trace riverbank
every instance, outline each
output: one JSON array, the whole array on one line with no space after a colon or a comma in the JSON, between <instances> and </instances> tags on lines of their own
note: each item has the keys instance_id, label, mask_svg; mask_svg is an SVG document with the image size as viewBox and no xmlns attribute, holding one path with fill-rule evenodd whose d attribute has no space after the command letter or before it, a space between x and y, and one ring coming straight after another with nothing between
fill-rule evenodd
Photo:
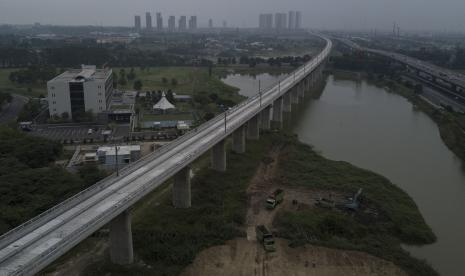
<instances>
[{"instance_id":1,"label":"riverbank","mask_svg":"<svg viewBox=\"0 0 465 276\"><path fill-rule=\"evenodd\" d=\"M368 74L364 72L354 71L339 71L335 70L334 73L337 78L353 79L355 78L360 80L363 79L378 87L387 88L390 92L398 94L404 97L432 119L437 125L439 129L441 137L444 143L455 155L461 159L465 167L465 115L450 110L446 108L439 110L432 105L418 94L415 91L415 87L408 87L403 83L396 79L389 78L388 76L384 76L381 78L369 78Z\"/></svg>"},{"instance_id":2,"label":"riverbank","mask_svg":"<svg viewBox=\"0 0 465 276\"><path fill-rule=\"evenodd\" d=\"M346 162L328 160L315 152L311 147L297 142L296 137L279 136L279 142L288 146L283 150L279 176L284 186L303 187L313 190L325 191L334 197L346 197L355 194L359 189L363 189L360 210L354 213L349 213L330 208L305 208L295 212L283 211L278 214L274 222L280 236L291 240L291 246L298 246L308 243L323 246L365 252L392 262L400 267L410 275L438 275L435 271L423 261L414 258L402 248L401 244L413 244L418 245L432 243L437 239L430 228L425 222L413 200L403 191L384 177L370 171L358 168Z\"/></svg>"},{"instance_id":3,"label":"riverbank","mask_svg":"<svg viewBox=\"0 0 465 276\"><path fill-rule=\"evenodd\" d=\"M144 212L134 211L133 234L136 262L130 266L118 266L110 264L107 251L100 255L102 259L84 267L80 275L100 275L110 273L114 275L144 274L177 275L202 251L213 246L223 245L230 240L246 236L247 189L259 166L269 162L269 153L274 149L278 148L284 161L277 167L278 177L270 181L273 185L294 186L334 190L334 192L352 192L360 187L364 188L364 198L380 213L380 218L367 224L357 218L344 213L313 208L294 211L285 210L279 213L274 223L279 236L289 239L292 246L303 245L300 227L314 235L322 231L315 240L305 242L318 245L367 252L396 264L411 275L436 275L434 271L424 263L411 257L400 247L400 243L421 244L434 241L434 235L425 223L413 202L408 195L381 176L355 167L347 163L327 160L314 152L312 148L297 141L296 137L277 133L262 135L260 141L248 141L246 154L241 155L228 153L228 171L224 173L214 172L205 166L197 171L192 183L193 207L185 210L175 209L171 206L171 195L169 191L163 195L149 208L145 205ZM107 237L100 239L107 243Z\"/></svg>"}]
</instances>

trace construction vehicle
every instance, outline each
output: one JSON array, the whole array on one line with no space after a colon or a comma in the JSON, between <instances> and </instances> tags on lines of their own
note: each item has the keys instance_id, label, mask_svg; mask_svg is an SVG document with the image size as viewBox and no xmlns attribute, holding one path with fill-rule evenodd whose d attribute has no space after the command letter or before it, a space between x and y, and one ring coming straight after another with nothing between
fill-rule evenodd
<instances>
[{"instance_id":1,"label":"construction vehicle","mask_svg":"<svg viewBox=\"0 0 465 276\"><path fill-rule=\"evenodd\" d=\"M278 189L275 191L267 198L266 203L267 209L273 209L284 200L284 190L280 189Z\"/></svg>"},{"instance_id":2,"label":"construction vehicle","mask_svg":"<svg viewBox=\"0 0 465 276\"><path fill-rule=\"evenodd\" d=\"M336 206L335 201L334 201L330 199L324 198L322 197L317 199L315 205L316 206L321 208L332 209Z\"/></svg>"},{"instance_id":3,"label":"construction vehicle","mask_svg":"<svg viewBox=\"0 0 465 276\"><path fill-rule=\"evenodd\" d=\"M349 198L349 203L345 204L345 208L349 210L355 211L358 210L360 204L360 200L359 198L362 193L363 189L360 188L356 194L355 194L353 198Z\"/></svg>"},{"instance_id":4,"label":"construction vehicle","mask_svg":"<svg viewBox=\"0 0 465 276\"><path fill-rule=\"evenodd\" d=\"M275 243L274 238L271 232L263 225L258 225L260 226L256 226L256 233L257 241L263 244L264 249L268 252L272 252L276 251Z\"/></svg>"}]
</instances>

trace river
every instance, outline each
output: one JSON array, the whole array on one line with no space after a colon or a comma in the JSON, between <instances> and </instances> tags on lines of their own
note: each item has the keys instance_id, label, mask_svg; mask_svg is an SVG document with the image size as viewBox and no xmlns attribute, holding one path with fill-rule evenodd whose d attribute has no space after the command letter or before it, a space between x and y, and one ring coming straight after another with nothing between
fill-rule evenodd
<instances>
[{"instance_id":1,"label":"river","mask_svg":"<svg viewBox=\"0 0 465 276\"><path fill-rule=\"evenodd\" d=\"M413 107L405 98L363 81L337 79L332 75L327 78L327 83L319 99L306 101L293 116L291 128L299 137L302 142L313 145L322 155L330 159L347 161L357 166L382 174L404 190L414 199L426 221L438 237L438 241L434 244L420 247L404 247L418 258L425 259L442 275L465 275L465 174L460 161L444 144L439 135L438 127L427 115ZM224 80L226 83L241 88L240 93L246 96L254 95L256 86L249 85L257 81L249 76L235 75ZM275 76L273 81L267 75L268 85L280 78Z\"/></svg>"}]
</instances>

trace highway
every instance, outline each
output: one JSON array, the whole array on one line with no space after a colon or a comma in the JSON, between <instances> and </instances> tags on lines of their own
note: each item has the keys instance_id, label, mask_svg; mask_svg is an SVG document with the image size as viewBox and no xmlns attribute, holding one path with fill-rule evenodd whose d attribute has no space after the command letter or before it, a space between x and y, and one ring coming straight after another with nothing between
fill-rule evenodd
<instances>
[{"instance_id":1,"label":"highway","mask_svg":"<svg viewBox=\"0 0 465 276\"><path fill-rule=\"evenodd\" d=\"M461 88L463 93L465 93L465 79L465 75L443 68L437 66L430 63L426 62L404 55L392 52L381 50L366 48L360 46L352 41L348 40L349 39L337 38L342 42L352 48L370 53L381 55L395 60L399 62L426 73L438 79L440 79L457 86ZM465 96L465 94L460 95Z\"/></svg>"},{"instance_id":2,"label":"highway","mask_svg":"<svg viewBox=\"0 0 465 276\"><path fill-rule=\"evenodd\" d=\"M244 124L305 78L309 73L314 71L328 56L332 48L332 42L325 38L327 44L320 54L281 82L261 94L261 100L259 95L252 97L199 127L126 168L122 170L119 177L111 176L80 193L0 237L0 275L28 275L38 272L80 242L136 203L140 199L158 187L167 180L207 151L216 144L229 136L238 128Z\"/></svg>"}]
</instances>

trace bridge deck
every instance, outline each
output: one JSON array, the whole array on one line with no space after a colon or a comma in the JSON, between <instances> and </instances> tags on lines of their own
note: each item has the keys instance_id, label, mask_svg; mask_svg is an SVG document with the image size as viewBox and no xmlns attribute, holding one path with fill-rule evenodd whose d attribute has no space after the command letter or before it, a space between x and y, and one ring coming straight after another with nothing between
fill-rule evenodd
<instances>
[{"instance_id":1,"label":"bridge deck","mask_svg":"<svg viewBox=\"0 0 465 276\"><path fill-rule=\"evenodd\" d=\"M318 56L277 85L262 93L261 104L258 96L251 98L227 111L226 118L226 130L224 126L224 114L218 116L170 144L151 154L122 171L120 177L110 176L92 187L17 228L2 236L0 240L0 275L21 274L31 274L37 272L113 219L186 166L210 149L214 145L228 136L234 131L276 100L313 71L330 53L332 46L332 42L326 38L327 46Z\"/></svg>"}]
</instances>

